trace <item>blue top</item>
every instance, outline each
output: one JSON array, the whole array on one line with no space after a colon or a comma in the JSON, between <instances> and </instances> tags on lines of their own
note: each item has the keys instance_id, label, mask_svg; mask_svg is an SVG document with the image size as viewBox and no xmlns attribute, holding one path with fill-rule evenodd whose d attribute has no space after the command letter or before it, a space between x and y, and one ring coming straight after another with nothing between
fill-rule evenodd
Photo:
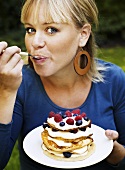
<instances>
[{"instance_id":1,"label":"blue top","mask_svg":"<svg viewBox=\"0 0 125 170\"><path fill-rule=\"evenodd\" d=\"M36 170L45 169L49 170L50 167L40 165L29 158L24 152L22 147L22 143L24 138L27 134L29 132L33 129L43 124L47 117L50 111L60 112L58 111L64 112L68 109L69 110L73 110L68 108L64 108L60 107L53 103L47 94L41 81L38 75L34 71L33 69L28 66L24 66L23 71L23 80L18 92L14 110L12 123L5 125L0 123L0 170L2 170L6 165L8 161L16 140L19 139L19 147L21 166L21 170ZM92 123L97 125L105 129L110 129L117 130L120 136L118 142L125 146L125 75L121 68L111 63L109 63L99 60L100 63L108 67L107 71L103 71L105 82L93 83L92 84L90 92L85 102L79 107L82 112L86 112L88 117L92 120ZM95 165L81 169L90 170L112 170L116 168L110 165L104 160L103 161ZM120 170L122 170L121 167L125 165L120 165L119 164ZM122 164L124 164L125 161L122 161Z\"/></svg>"}]
</instances>

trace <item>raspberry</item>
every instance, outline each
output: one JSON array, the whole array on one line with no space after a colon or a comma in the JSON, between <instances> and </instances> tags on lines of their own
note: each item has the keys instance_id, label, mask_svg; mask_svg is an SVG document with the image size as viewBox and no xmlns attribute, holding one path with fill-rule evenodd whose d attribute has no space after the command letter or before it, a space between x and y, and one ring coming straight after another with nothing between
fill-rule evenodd
<instances>
[{"instance_id":1,"label":"raspberry","mask_svg":"<svg viewBox=\"0 0 125 170\"><path fill-rule=\"evenodd\" d=\"M59 114L55 114L54 119L56 123L57 121L57 123L62 121L62 116Z\"/></svg>"},{"instance_id":2,"label":"raspberry","mask_svg":"<svg viewBox=\"0 0 125 170\"><path fill-rule=\"evenodd\" d=\"M74 114L80 114L80 109L76 109L71 112Z\"/></svg>"},{"instance_id":3,"label":"raspberry","mask_svg":"<svg viewBox=\"0 0 125 170\"><path fill-rule=\"evenodd\" d=\"M75 117L75 121L82 120L82 116L80 115L79 115Z\"/></svg>"},{"instance_id":4,"label":"raspberry","mask_svg":"<svg viewBox=\"0 0 125 170\"><path fill-rule=\"evenodd\" d=\"M51 118L55 116L55 114L52 110L49 114L49 118Z\"/></svg>"},{"instance_id":5,"label":"raspberry","mask_svg":"<svg viewBox=\"0 0 125 170\"><path fill-rule=\"evenodd\" d=\"M72 117L72 114L68 109L65 113L66 116L68 117Z\"/></svg>"},{"instance_id":6,"label":"raspberry","mask_svg":"<svg viewBox=\"0 0 125 170\"><path fill-rule=\"evenodd\" d=\"M83 118L86 117L86 113L83 112L81 115Z\"/></svg>"},{"instance_id":7,"label":"raspberry","mask_svg":"<svg viewBox=\"0 0 125 170\"><path fill-rule=\"evenodd\" d=\"M70 125L74 125L74 120L72 118L68 118L66 121L66 123Z\"/></svg>"}]
</instances>

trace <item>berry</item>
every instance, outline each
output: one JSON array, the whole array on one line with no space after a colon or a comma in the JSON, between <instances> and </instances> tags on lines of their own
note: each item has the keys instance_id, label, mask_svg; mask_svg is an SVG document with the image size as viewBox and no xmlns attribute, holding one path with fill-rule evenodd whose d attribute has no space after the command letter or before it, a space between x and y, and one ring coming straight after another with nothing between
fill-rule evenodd
<instances>
[{"instance_id":1,"label":"berry","mask_svg":"<svg viewBox=\"0 0 125 170\"><path fill-rule=\"evenodd\" d=\"M80 115L76 116L75 119L76 121L81 120L82 120L82 116Z\"/></svg>"},{"instance_id":2,"label":"berry","mask_svg":"<svg viewBox=\"0 0 125 170\"><path fill-rule=\"evenodd\" d=\"M84 117L84 120L88 121L89 120L88 117Z\"/></svg>"},{"instance_id":3,"label":"berry","mask_svg":"<svg viewBox=\"0 0 125 170\"><path fill-rule=\"evenodd\" d=\"M81 115L83 118L86 117L86 113L83 112Z\"/></svg>"},{"instance_id":4,"label":"berry","mask_svg":"<svg viewBox=\"0 0 125 170\"><path fill-rule=\"evenodd\" d=\"M78 126L82 125L82 120L78 120L77 122L76 120L76 126Z\"/></svg>"},{"instance_id":5,"label":"berry","mask_svg":"<svg viewBox=\"0 0 125 170\"><path fill-rule=\"evenodd\" d=\"M50 128L50 126L46 123L44 123L43 126L44 130L46 127Z\"/></svg>"},{"instance_id":6,"label":"berry","mask_svg":"<svg viewBox=\"0 0 125 170\"><path fill-rule=\"evenodd\" d=\"M80 109L76 109L71 112L74 114L80 114Z\"/></svg>"},{"instance_id":7,"label":"berry","mask_svg":"<svg viewBox=\"0 0 125 170\"><path fill-rule=\"evenodd\" d=\"M72 118L68 118L66 121L67 124L70 125L74 125L74 120Z\"/></svg>"},{"instance_id":8,"label":"berry","mask_svg":"<svg viewBox=\"0 0 125 170\"><path fill-rule=\"evenodd\" d=\"M60 127L65 126L65 122L60 122L60 124L58 125L62 126Z\"/></svg>"},{"instance_id":9,"label":"berry","mask_svg":"<svg viewBox=\"0 0 125 170\"><path fill-rule=\"evenodd\" d=\"M78 131L78 129L73 129L75 130L70 130L70 133L72 133L76 134Z\"/></svg>"},{"instance_id":10,"label":"berry","mask_svg":"<svg viewBox=\"0 0 125 170\"><path fill-rule=\"evenodd\" d=\"M86 129L87 128L83 127L79 129L82 131L86 131Z\"/></svg>"},{"instance_id":11,"label":"berry","mask_svg":"<svg viewBox=\"0 0 125 170\"><path fill-rule=\"evenodd\" d=\"M53 133L54 132L57 132L59 130L52 128Z\"/></svg>"},{"instance_id":12,"label":"berry","mask_svg":"<svg viewBox=\"0 0 125 170\"><path fill-rule=\"evenodd\" d=\"M49 114L49 118L51 118L55 116L55 114L52 110Z\"/></svg>"},{"instance_id":13,"label":"berry","mask_svg":"<svg viewBox=\"0 0 125 170\"><path fill-rule=\"evenodd\" d=\"M79 115L77 114L73 114L74 117Z\"/></svg>"},{"instance_id":14,"label":"berry","mask_svg":"<svg viewBox=\"0 0 125 170\"><path fill-rule=\"evenodd\" d=\"M72 114L68 109L65 113L66 116L68 117L72 117Z\"/></svg>"},{"instance_id":15,"label":"berry","mask_svg":"<svg viewBox=\"0 0 125 170\"><path fill-rule=\"evenodd\" d=\"M59 114L55 114L54 118L55 122L59 123L60 122L62 121L62 116Z\"/></svg>"},{"instance_id":16,"label":"berry","mask_svg":"<svg viewBox=\"0 0 125 170\"><path fill-rule=\"evenodd\" d=\"M63 120L64 119L67 117L64 113L62 116Z\"/></svg>"},{"instance_id":17,"label":"berry","mask_svg":"<svg viewBox=\"0 0 125 170\"><path fill-rule=\"evenodd\" d=\"M72 154L73 153L67 152L63 152L64 157L66 158L70 158Z\"/></svg>"}]
</instances>

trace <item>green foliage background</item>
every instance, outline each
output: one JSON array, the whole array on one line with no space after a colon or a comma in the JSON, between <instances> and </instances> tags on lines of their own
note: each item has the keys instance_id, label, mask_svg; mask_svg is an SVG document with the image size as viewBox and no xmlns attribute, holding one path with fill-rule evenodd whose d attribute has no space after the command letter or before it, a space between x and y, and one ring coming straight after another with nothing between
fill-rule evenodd
<instances>
[{"instance_id":1,"label":"green foliage background","mask_svg":"<svg viewBox=\"0 0 125 170\"><path fill-rule=\"evenodd\" d=\"M115 0L95 0L96 3L99 10L99 28L96 35L97 42L99 46L106 46L116 45L120 44L125 45L125 19L124 4L124 0L119 0L121 1ZM25 30L20 22L20 15L22 6L25 0L9 0L8 2L1 0L0 1L0 41L5 40L10 44L8 45L15 45L15 44L19 46L24 50L25 49L24 40L24 34Z\"/></svg>"}]
</instances>

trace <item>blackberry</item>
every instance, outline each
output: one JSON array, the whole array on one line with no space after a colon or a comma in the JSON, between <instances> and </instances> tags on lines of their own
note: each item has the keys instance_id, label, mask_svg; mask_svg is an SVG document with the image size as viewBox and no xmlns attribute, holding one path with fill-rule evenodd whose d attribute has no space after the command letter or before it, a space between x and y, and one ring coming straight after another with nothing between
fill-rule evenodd
<instances>
[{"instance_id":1,"label":"blackberry","mask_svg":"<svg viewBox=\"0 0 125 170\"><path fill-rule=\"evenodd\" d=\"M64 119L67 117L64 113L62 116L63 120Z\"/></svg>"},{"instance_id":2,"label":"blackberry","mask_svg":"<svg viewBox=\"0 0 125 170\"><path fill-rule=\"evenodd\" d=\"M88 121L90 119L88 117L84 117L84 120Z\"/></svg>"},{"instance_id":3,"label":"blackberry","mask_svg":"<svg viewBox=\"0 0 125 170\"><path fill-rule=\"evenodd\" d=\"M54 132L57 132L59 130L52 128L53 133Z\"/></svg>"},{"instance_id":4,"label":"blackberry","mask_svg":"<svg viewBox=\"0 0 125 170\"><path fill-rule=\"evenodd\" d=\"M72 133L76 134L78 131L78 129L73 129L75 130L70 130L70 133Z\"/></svg>"},{"instance_id":5,"label":"blackberry","mask_svg":"<svg viewBox=\"0 0 125 170\"><path fill-rule=\"evenodd\" d=\"M65 126L65 122L60 122L60 124L58 125L62 126L60 127Z\"/></svg>"},{"instance_id":6,"label":"blackberry","mask_svg":"<svg viewBox=\"0 0 125 170\"><path fill-rule=\"evenodd\" d=\"M73 153L67 152L63 152L64 157L66 158L70 158L72 154Z\"/></svg>"},{"instance_id":7,"label":"blackberry","mask_svg":"<svg viewBox=\"0 0 125 170\"><path fill-rule=\"evenodd\" d=\"M82 120L78 120L77 122L76 120L76 126L78 126L82 125Z\"/></svg>"},{"instance_id":8,"label":"blackberry","mask_svg":"<svg viewBox=\"0 0 125 170\"><path fill-rule=\"evenodd\" d=\"M46 123L44 123L43 126L44 130L46 127L50 128L50 126Z\"/></svg>"},{"instance_id":9,"label":"blackberry","mask_svg":"<svg viewBox=\"0 0 125 170\"><path fill-rule=\"evenodd\" d=\"M83 127L78 129L82 130L80 131L86 131L86 129L87 128Z\"/></svg>"}]
</instances>

